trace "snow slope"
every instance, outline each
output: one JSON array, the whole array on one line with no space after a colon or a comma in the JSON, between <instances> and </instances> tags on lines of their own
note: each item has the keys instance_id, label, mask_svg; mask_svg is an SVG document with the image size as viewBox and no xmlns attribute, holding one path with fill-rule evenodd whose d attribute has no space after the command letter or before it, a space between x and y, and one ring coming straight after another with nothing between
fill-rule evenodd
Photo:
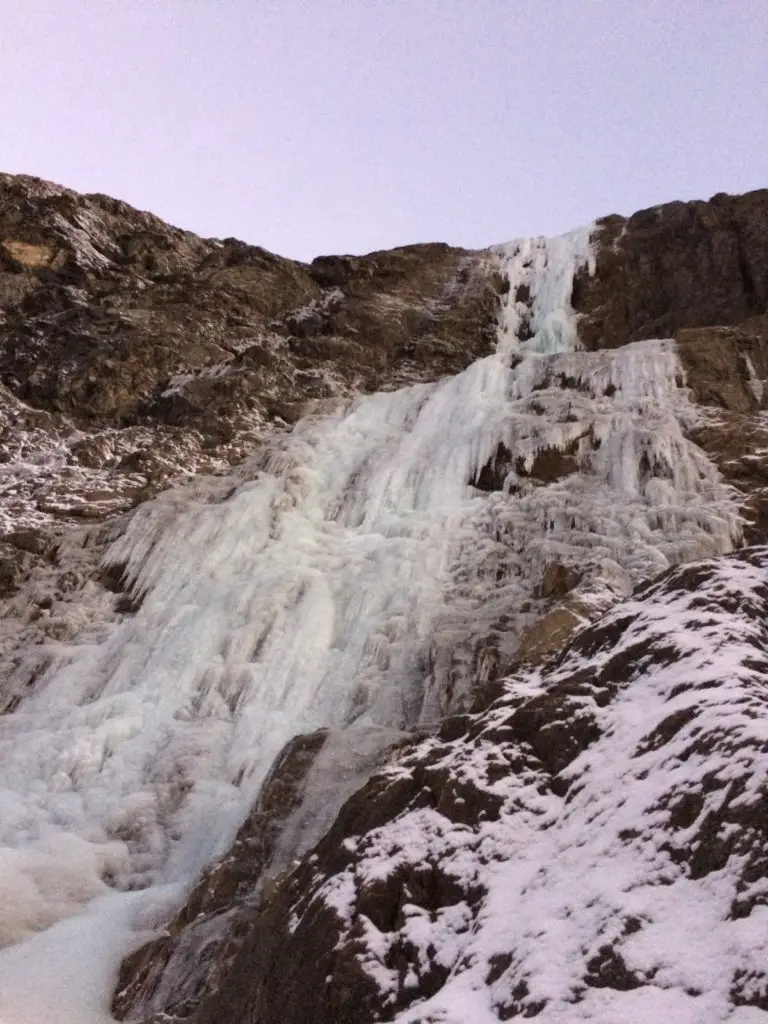
<instances>
[{"instance_id":1,"label":"snow slope","mask_svg":"<svg viewBox=\"0 0 768 1024\"><path fill-rule=\"evenodd\" d=\"M455 739L429 739L376 778L366 800L384 800L389 787L400 787L402 810L390 822L345 842L348 867L327 877L315 866L315 883L295 908L292 926L296 933L320 901L333 909L341 921L336 950L350 949L375 986L385 1017L403 1024L483 1024L520 1016L547 1023L588 1021L612 1024L667 1020L682 1024L768 1020L768 949L766 770L768 766L768 551L758 547L672 571L623 602L580 634L548 670L510 677L492 707L471 717ZM386 919L383 894L398 915Z\"/></svg>"}]
</instances>

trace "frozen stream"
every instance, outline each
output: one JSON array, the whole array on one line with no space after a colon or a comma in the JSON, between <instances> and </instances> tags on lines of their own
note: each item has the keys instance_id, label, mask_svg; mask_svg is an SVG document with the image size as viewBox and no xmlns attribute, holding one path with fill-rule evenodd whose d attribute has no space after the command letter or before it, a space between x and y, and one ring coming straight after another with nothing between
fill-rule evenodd
<instances>
[{"instance_id":1,"label":"frozen stream","mask_svg":"<svg viewBox=\"0 0 768 1024\"><path fill-rule=\"evenodd\" d=\"M458 704L472 677L457 670L455 652L480 639L501 614L513 619L551 560L588 567L595 587L621 597L634 582L680 560L730 550L739 532L732 497L705 456L682 435L694 418L672 341L650 341L596 354L578 352L570 296L573 272L591 260L588 229L558 239L521 241L493 251L511 279L497 353L438 383L368 396L337 415L304 420L244 469L223 497L220 479L166 494L140 508L107 557L124 568L141 608L109 629L55 649L51 667L14 713L0 719L0 945L0 1022L105 1022L114 967L138 934L228 844L254 801L272 761L289 738L325 725L348 746L371 750ZM565 449L576 459L577 471L545 487L526 476L538 451ZM502 490L478 491L471 482L504 449L516 458ZM517 303L518 285L526 285L533 302Z\"/></svg>"}]
</instances>

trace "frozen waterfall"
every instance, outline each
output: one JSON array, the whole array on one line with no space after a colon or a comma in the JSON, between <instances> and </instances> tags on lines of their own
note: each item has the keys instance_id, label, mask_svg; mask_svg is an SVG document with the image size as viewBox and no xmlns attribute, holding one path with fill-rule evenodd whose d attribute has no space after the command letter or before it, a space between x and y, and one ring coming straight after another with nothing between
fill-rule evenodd
<instances>
[{"instance_id":1,"label":"frozen waterfall","mask_svg":"<svg viewBox=\"0 0 768 1024\"><path fill-rule=\"evenodd\" d=\"M51 650L49 667L13 714L0 718L0 942L0 1021L105 1021L111 969L132 940L132 915L148 922L153 905L189 886L209 858L225 850L253 802L275 756L292 736L324 726L350 747L382 748L406 731L460 706L472 688L476 646L504 620L510 656L543 571L551 561L580 566L590 586L621 596L637 581L678 561L729 550L740 535L733 496L704 455L684 435L695 419L672 341L646 341L598 354L579 351L570 294L575 271L591 262L590 228L560 238L523 240L490 252L509 279L497 353L440 382L364 397L337 414L306 418L261 450L227 480L201 480L140 506L108 553L141 605L135 613ZM532 473L538 455L548 450L568 454L568 471L546 483ZM60 992L77 954L82 984L70 1007ZM475 487L487 466L497 475L492 487Z\"/></svg>"}]
</instances>

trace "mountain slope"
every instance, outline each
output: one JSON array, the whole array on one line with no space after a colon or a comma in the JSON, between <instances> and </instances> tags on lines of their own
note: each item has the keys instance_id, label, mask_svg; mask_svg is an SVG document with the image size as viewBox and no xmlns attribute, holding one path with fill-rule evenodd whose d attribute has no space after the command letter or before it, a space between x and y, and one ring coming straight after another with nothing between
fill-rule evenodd
<instances>
[{"instance_id":1,"label":"mountain slope","mask_svg":"<svg viewBox=\"0 0 768 1024\"><path fill-rule=\"evenodd\" d=\"M453 1024L533 1017L542 1021L746 1020L739 1007L768 1008L766 873L768 862L766 763L768 555L763 547L670 571L581 632L546 670L507 677L487 710L447 722L440 733L398 757L351 800L316 849L287 878L262 919L256 921L222 991L207 998L196 1020L328 1021L390 1020Z\"/></svg>"},{"instance_id":2,"label":"mountain slope","mask_svg":"<svg viewBox=\"0 0 768 1024\"><path fill-rule=\"evenodd\" d=\"M323 1022L360 1020L465 1021L539 1015L544 1020L761 1019L766 983L750 947L763 942L762 730L764 549L731 550L765 540L765 381L768 377L768 192L660 207L626 219L611 217L558 239L523 239L474 254L434 244L299 265L234 241L202 240L103 196L82 196L32 178L0 178L0 381L4 421L2 615L0 885L3 889L0 1018L103 1022L117 961L126 953L112 1010L130 1020ZM703 933L693 946L682 940L681 920Z\"/></svg>"}]
</instances>

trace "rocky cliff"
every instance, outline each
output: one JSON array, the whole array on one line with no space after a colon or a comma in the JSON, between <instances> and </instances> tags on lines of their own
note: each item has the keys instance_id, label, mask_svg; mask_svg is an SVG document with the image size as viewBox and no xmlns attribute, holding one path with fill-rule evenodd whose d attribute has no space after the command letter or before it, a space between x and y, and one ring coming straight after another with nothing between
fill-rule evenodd
<instances>
[{"instance_id":1,"label":"rocky cliff","mask_svg":"<svg viewBox=\"0 0 768 1024\"><path fill-rule=\"evenodd\" d=\"M307 267L235 240L203 240L102 195L82 196L37 179L4 175L0 177L0 345L5 403L19 421L6 426L7 437L23 436L30 455L53 448L69 485L46 489L40 479L31 493L20 484L15 504L7 504L9 516L40 522L71 516L99 518L125 509L191 472L212 472L235 462L256 445L265 430L294 422L304 411L366 391L391 388L456 372L493 348L498 277L487 271L481 256L442 245L413 246L365 257L320 257Z\"/></svg>"},{"instance_id":2,"label":"rocky cliff","mask_svg":"<svg viewBox=\"0 0 768 1024\"><path fill-rule=\"evenodd\" d=\"M766 769L764 636L768 494L768 190L604 218L583 234L471 252L434 244L298 264L234 240L202 240L105 196L82 196L34 178L0 176L0 367L3 661L1 753L12 763L7 843L10 851L64 829L103 852L86 895L185 882L174 898L145 913L116 985L112 1011L119 1020L320 1024L389 1020L451 1024L537 1017L544 1021L757 1020L768 1010L764 898ZM8 917L7 942L17 941L83 905L75 894L54 905L33 869L35 911ZM232 842L191 858L184 843L217 803L231 809L219 828ZM134 699L155 710L125 725Z\"/></svg>"}]
</instances>

